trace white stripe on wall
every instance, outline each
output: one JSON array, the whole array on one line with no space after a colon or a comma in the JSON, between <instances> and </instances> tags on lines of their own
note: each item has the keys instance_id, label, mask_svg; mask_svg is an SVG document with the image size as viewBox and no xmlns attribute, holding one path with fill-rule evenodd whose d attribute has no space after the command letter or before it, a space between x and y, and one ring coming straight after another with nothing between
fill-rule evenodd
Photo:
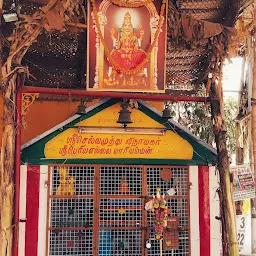
<instances>
[{"instance_id":1,"label":"white stripe on wall","mask_svg":"<svg viewBox=\"0 0 256 256\"><path fill-rule=\"evenodd\" d=\"M200 254L200 242L199 221L199 205L198 184L198 166L190 166L189 169L189 181L191 185L190 186L190 230L191 250L191 256L199 256Z\"/></svg>"},{"instance_id":2,"label":"white stripe on wall","mask_svg":"<svg viewBox=\"0 0 256 256\"><path fill-rule=\"evenodd\" d=\"M22 165L20 168L20 189L19 193L20 199L19 197L20 202L19 207L19 219L26 219L26 201L27 181L27 167L26 165ZM20 256L25 256L25 237L26 223L24 222L19 222L19 227L18 254Z\"/></svg>"},{"instance_id":3,"label":"white stripe on wall","mask_svg":"<svg viewBox=\"0 0 256 256\"><path fill-rule=\"evenodd\" d=\"M211 251L211 256L218 256L222 255L221 231L221 221L216 219L215 217L220 215L220 211L219 198L218 194L216 191L219 187L218 179L218 175L215 167L210 167L209 170L209 175L210 175L209 179L210 199L210 227Z\"/></svg>"},{"instance_id":4,"label":"white stripe on wall","mask_svg":"<svg viewBox=\"0 0 256 256\"><path fill-rule=\"evenodd\" d=\"M45 256L46 254L46 233L47 213L47 191L48 171L48 166L46 165L41 165L40 168L40 174L39 193L39 202L38 231L38 256Z\"/></svg>"}]
</instances>

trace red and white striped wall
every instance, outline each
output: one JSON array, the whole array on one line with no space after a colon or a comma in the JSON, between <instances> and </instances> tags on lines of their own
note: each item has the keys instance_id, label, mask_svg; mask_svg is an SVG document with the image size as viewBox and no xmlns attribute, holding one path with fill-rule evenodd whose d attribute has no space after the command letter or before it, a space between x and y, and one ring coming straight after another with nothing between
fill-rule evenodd
<instances>
[{"instance_id":1,"label":"red and white striped wall","mask_svg":"<svg viewBox=\"0 0 256 256\"><path fill-rule=\"evenodd\" d=\"M219 200L218 195L216 191L219 186L215 167L201 166L191 166L190 169L190 215L190 228L191 250L191 256L218 256L222 255L221 232L221 223L215 217L220 215Z\"/></svg>"},{"instance_id":2,"label":"red and white striped wall","mask_svg":"<svg viewBox=\"0 0 256 256\"><path fill-rule=\"evenodd\" d=\"M190 169L190 226L191 256L221 256L221 230L220 221L214 218L220 214L219 209L219 199L216 190L218 187L218 179L215 171L215 167L199 166L192 166ZM20 183L20 191L19 195L20 199L19 216L20 219L26 219L26 222L19 222L18 251L18 256L46 256L46 235L47 213L47 197L48 165L41 166L21 166Z\"/></svg>"},{"instance_id":3,"label":"red and white striped wall","mask_svg":"<svg viewBox=\"0 0 256 256\"><path fill-rule=\"evenodd\" d=\"M21 166L20 181L20 200L19 215L21 220L26 218L26 222L20 222L19 227L18 255L19 256L46 256L46 235L47 213L47 190L48 170L48 166Z\"/></svg>"}]
</instances>

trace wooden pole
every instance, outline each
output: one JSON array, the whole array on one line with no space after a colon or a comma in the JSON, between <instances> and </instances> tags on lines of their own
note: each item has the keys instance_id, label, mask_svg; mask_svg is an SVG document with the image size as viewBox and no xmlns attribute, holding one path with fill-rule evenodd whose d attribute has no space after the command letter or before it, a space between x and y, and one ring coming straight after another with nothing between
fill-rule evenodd
<instances>
[{"instance_id":1,"label":"wooden pole","mask_svg":"<svg viewBox=\"0 0 256 256\"><path fill-rule=\"evenodd\" d=\"M241 148L240 141L238 138L240 137L242 132L240 126L240 120L238 123L237 121L235 125L236 127L236 139L237 137L236 144L236 165L240 165L244 164L244 150L245 149ZM241 68L242 68L241 75L241 77L240 82L242 86L244 84L244 80L245 62L245 56L243 56Z\"/></svg>"},{"instance_id":2,"label":"wooden pole","mask_svg":"<svg viewBox=\"0 0 256 256\"><path fill-rule=\"evenodd\" d=\"M254 44L253 47L253 74L252 93L252 116L251 114L252 121L252 125L251 123L252 128L252 132L253 150L253 162L254 176L255 179L256 175L256 48ZM254 31L256 28L256 9L254 6L254 21L253 19L254 25Z\"/></svg>"},{"instance_id":3,"label":"wooden pole","mask_svg":"<svg viewBox=\"0 0 256 256\"><path fill-rule=\"evenodd\" d=\"M253 156L252 158L253 164L252 166L254 174L254 179L256 182L256 48L254 44L253 45L253 73L252 92L252 104L251 123L252 140ZM254 1L253 20L253 29L255 32L256 26L256 1ZM256 245L254 242L252 245L252 252L256 254ZM252 204L252 208L254 206L255 208L256 204L256 200L254 197L254 200L251 200ZM254 226L256 222L254 217L252 220L252 227ZM254 229L252 235L256 237ZM254 241L254 239L251 240Z\"/></svg>"},{"instance_id":4,"label":"wooden pole","mask_svg":"<svg viewBox=\"0 0 256 256\"><path fill-rule=\"evenodd\" d=\"M163 254L163 239L161 239L159 240L160 246L160 256L164 255Z\"/></svg>"},{"instance_id":5,"label":"wooden pole","mask_svg":"<svg viewBox=\"0 0 256 256\"><path fill-rule=\"evenodd\" d=\"M3 125L4 129L2 137L1 149L0 174L0 255L11 256L12 254L12 235L13 225L12 221L13 217L13 206L14 184L13 180L14 160L14 142L12 139L15 133L14 128L14 121L12 113L13 104L7 101L5 95L9 93L9 89L5 90L3 89L1 97L3 97ZM2 66L2 49L3 51L2 39L0 43L1 55L0 60L1 64L0 75L1 83L3 79ZM3 0L0 0L0 9L4 8L3 7ZM1 21L0 22L0 26L2 26Z\"/></svg>"},{"instance_id":6,"label":"wooden pole","mask_svg":"<svg viewBox=\"0 0 256 256\"><path fill-rule=\"evenodd\" d=\"M0 255L11 256L12 254L12 246L13 228L15 228L17 223L12 224L13 217L14 183L15 143L15 95L14 90L16 89L16 85L14 81L17 79L15 75L11 81L11 86L3 89L3 98L4 104L3 121L4 127L2 139L2 144L0 170L0 211Z\"/></svg>"},{"instance_id":7,"label":"wooden pole","mask_svg":"<svg viewBox=\"0 0 256 256\"><path fill-rule=\"evenodd\" d=\"M210 92L210 96L219 99L211 102L211 111L214 124L214 131L215 139L218 155L218 168L220 176L220 198L221 210L222 232L223 251L223 255L228 256L238 256L239 254L236 232L236 225L235 210L233 198L232 193L232 184L230 181L230 166L226 140L226 130L224 116L223 92L222 85L222 71L219 71L219 79L218 84L212 83ZM220 60L217 60L216 63L220 63Z\"/></svg>"}]
</instances>

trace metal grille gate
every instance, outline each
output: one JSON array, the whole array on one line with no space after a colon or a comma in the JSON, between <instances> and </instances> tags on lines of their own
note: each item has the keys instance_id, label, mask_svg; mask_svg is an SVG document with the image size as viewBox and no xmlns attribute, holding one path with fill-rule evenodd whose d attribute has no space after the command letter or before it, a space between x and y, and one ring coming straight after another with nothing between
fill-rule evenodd
<instances>
[{"instance_id":1,"label":"metal grille gate","mask_svg":"<svg viewBox=\"0 0 256 256\"><path fill-rule=\"evenodd\" d=\"M49 175L50 184L48 193L47 256L77 255L104 256L126 255L131 256L160 256L158 241L151 240L152 247L148 251L145 247L146 240L154 237L152 215L143 209L147 198L155 193L157 187L161 188L161 192L165 193L168 207L171 211L171 216L180 216L179 248L168 251L163 251L163 256L189 256L189 194L188 167L154 166L98 166L66 165L64 166L54 166L50 168ZM172 170L172 179L168 181L163 181L160 176L160 172L165 168ZM169 197L167 192L172 187L176 193Z\"/></svg>"}]
</instances>

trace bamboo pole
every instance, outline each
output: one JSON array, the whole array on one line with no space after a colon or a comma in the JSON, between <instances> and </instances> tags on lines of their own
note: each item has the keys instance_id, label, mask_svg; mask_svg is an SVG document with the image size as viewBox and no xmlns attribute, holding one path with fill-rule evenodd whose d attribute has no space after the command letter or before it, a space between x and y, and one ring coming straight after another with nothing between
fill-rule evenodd
<instances>
[{"instance_id":1,"label":"bamboo pole","mask_svg":"<svg viewBox=\"0 0 256 256\"><path fill-rule=\"evenodd\" d=\"M251 114L252 122L251 124L252 128L252 132L253 150L253 159L254 179L256 176L256 48L254 44L253 49L253 74L252 93L252 116ZM256 9L254 6L254 12L253 10L254 16L253 22L254 24L254 31L256 28Z\"/></svg>"},{"instance_id":2,"label":"bamboo pole","mask_svg":"<svg viewBox=\"0 0 256 256\"><path fill-rule=\"evenodd\" d=\"M12 88L6 88L3 90L4 110L3 115L4 131L3 129L2 143L0 173L0 206L1 204L0 213L0 255L12 256L12 247L13 227L12 223L13 215L14 184L13 175L14 177L14 165L15 161L14 157L15 149L14 141L15 135L15 96L12 89L16 87L11 80ZM13 102L7 98L11 95Z\"/></svg>"},{"instance_id":3,"label":"bamboo pole","mask_svg":"<svg viewBox=\"0 0 256 256\"><path fill-rule=\"evenodd\" d=\"M252 141L253 155L252 160L253 158L253 166L252 164L254 175L254 179L256 182L256 48L254 44L253 47L253 73L252 92L252 104L251 123ZM256 1L254 1L253 20L253 29L255 32L256 26ZM252 245L252 252L255 253L256 253L256 245L254 242ZM252 204L252 206L255 206L256 199L254 197L254 200L251 200ZM255 218L253 218L252 221L252 228L255 224ZM253 231L252 236L254 237L255 235L255 231L256 230L252 229ZM251 240L254 241L254 239Z\"/></svg>"},{"instance_id":4,"label":"bamboo pole","mask_svg":"<svg viewBox=\"0 0 256 256\"><path fill-rule=\"evenodd\" d=\"M220 176L220 195L222 230L223 255L228 256L238 256L239 254L236 232L236 223L234 201L232 195L232 184L230 181L230 166L228 153L226 139L226 130L224 116L223 92L222 85L222 71L219 71L219 80L218 84L213 82L211 86L210 96L219 99L211 102L211 111L214 124L214 131L215 139L218 155L218 168ZM218 59L215 63L219 63Z\"/></svg>"},{"instance_id":5,"label":"bamboo pole","mask_svg":"<svg viewBox=\"0 0 256 256\"><path fill-rule=\"evenodd\" d=\"M161 239L159 240L160 246L160 256L164 255L163 254L163 239Z\"/></svg>"},{"instance_id":6,"label":"bamboo pole","mask_svg":"<svg viewBox=\"0 0 256 256\"><path fill-rule=\"evenodd\" d=\"M244 150L240 147L240 143L238 139L237 139L236 144L236 165L240 165L244 164ZM242 69L240 82L242 86L244 84L244 80L245 64L245 56L243 56L242 63ZM242 132L240 128L240 122L236 122L236 138L239 138L240 135L241 137L241 132Z\"/></svg>"},{"instance_id":7,"label":"bamboo pole","mask_svg":"<svg viewBox=\"0 0 256 256\"><path fill-rule=\"evenodd\" d=\"M4 255L8 256L11 255L12 249L12 218L13 198L14 190L12 165L14 162L14 145L12 140L10 139L14 134L12 118L5 118L9 113L10 109L3 107L3 122L5 131L2 136L1 151L0 174L0 236L0 255ZM0 71L0 75L1 83L3 78L2 69L2 39L0 45L1 52L0 63L1 70ZM3 0L0 0L0 9L4 8L3 7ZM4 91L3 93L3 104L5 107L6 102L4 99ZM6 147L8 147L8 155L6 155ZM2 26L1 21L0 22L0 26Z\"/></svg>"}]
</instances>

